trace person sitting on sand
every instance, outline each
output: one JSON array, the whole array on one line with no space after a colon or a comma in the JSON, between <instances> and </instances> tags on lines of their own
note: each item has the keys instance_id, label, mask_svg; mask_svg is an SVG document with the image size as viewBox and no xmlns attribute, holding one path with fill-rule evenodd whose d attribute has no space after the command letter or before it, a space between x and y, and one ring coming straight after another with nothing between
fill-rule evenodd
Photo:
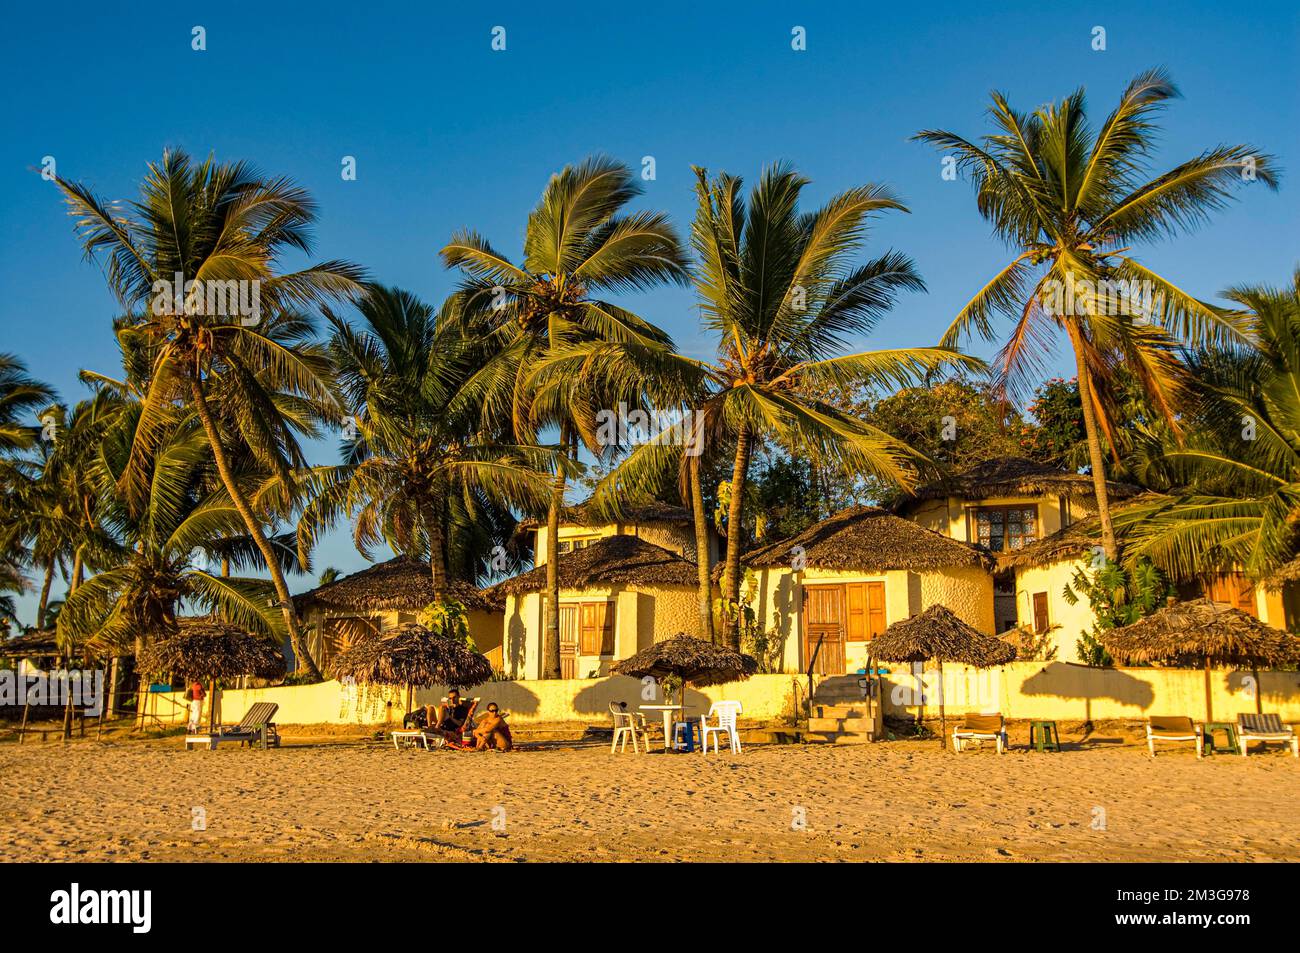
<instances>
[{"instance_id":1,"label":"person sitting on sand","mask_svg":"<svg viewBox=\"0 0 1300 953\"><path fill-rule=\"evenodd\" d=\"M461 700L458 690L453 689L448 692L446 703L439 706L435 729L451 740L459 740L470 713L470 707L468 703Z\"/></svg>"},{"instance_id":2,"label":"person sitting on sand","mask_svg":"<svg viewBox=\"0 0 1300 953\"><path fill-rule=\"evenodd\" d=\"M490 703L487 708L487 712L473 733L477 741L475 750L483 751L494 748L501 751L511 751L513 747L512 739L509 727L500 713L496 703Z\"/></svg>"}]
</instances>

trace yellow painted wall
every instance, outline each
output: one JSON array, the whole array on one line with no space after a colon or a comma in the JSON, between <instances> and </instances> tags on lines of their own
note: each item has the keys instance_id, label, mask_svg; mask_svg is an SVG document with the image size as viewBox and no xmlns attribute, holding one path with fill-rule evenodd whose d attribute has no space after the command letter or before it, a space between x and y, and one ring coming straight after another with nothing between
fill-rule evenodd
<instances>
[{"instance_id":1,"label":"yellow painted wall","mask_svg":"<svg viewBox=\"0 0 1300 953\"><path fill-rule=\"evenodd\" d=\"M416 621L418 613L411 611L379 611L367 613L348 613L326 612L318 608L305 613L304 622L312 626L308 639L308 646L318 663L322 657L322 623L329 619L362 617L379 621L380 632L404 623ZM495 668L501 668L501 661L505 615L504 611L471 610L467 612L468 629L478 651L487 656Z\"/></svg>"},{"instance_id":2,"label":"yellow painted wall","mask_svg":"<svg viewBox=\"0 0 1300 953\"><path fill-rule=\"evenodd\" d=\"M578 655L575 669L583 679L607 676L611 663L631 656L652 644L682 632L695 633L697 615L695 589L688 587L601 587L584 590L560 590L560 603L606 600L614 601L614 628L615 652L612 657ZM503 671L512 678L541 679L541 653L544 630L541 593L530 592L520 595L508 595L504 623Z\"/></svg>"},{"instance_id":3,"label":"yellow painted wall","mask_svg":"<svg viewBox=\"0 0 1300 953\"><path fill-rule=\"evenodd\" d=\"M1052 495L1019 495L1015 496L1000 496L979 500L967 500L956 497L924 501L907 514L908 518L931 530L961 541L975 542L968 514L970 510L983 506L1032 505L1037 506L1038 518L1038 539L1060 530L1064 524L1060 497Z\"/></svg>"},{"instance_id":4,"label":"yellow painted wall","mask_svg":"<svg viewBox=\"0 0 1300 953\"><path fill-rule=\"evenodd\" d=\"M1017 662L994 669L977 670L955 665L944 666L944 703L948 714L996 711L1011 719L1045 718L1066 721L1145 718L1150 715L1186 715L1202 722L1205 717L1203 670L1141 668L1095 669L1059 662ZM376 725L399 723L405 708L405 690L398 688L363 688L330 681L315 685L225 691L218 700L221 721L236 723L254 702L271 701L281 706L276 717L280 724L353 724ZM567 722L600 723L607 719L609 701L625 701L632 706L662 701L651 686L644 699L641 681L615 676L601 679L495 682L479 686L465 694L496 702L510 712L513 724ZM698 716L712 700L740 699L747 719L775 722L790 716L797 686L801 699L805 680L802 675L757 675L747 681L688 691L687 702ZM928 716L937 713L939 680L936 668L924 669L919 680L908 665L891 665L883 683L886 712L893 714L915 714L923 689ZM1256 701L1249 693L1253 675L1247 671L1215 670L1211 679L1215 720L1233 721L1239 713L1256 711ZM1263 711L1277 713L1288 723L1300 722L1300 673L1263 671L1258 680ZM177 704L157 701L157 714L163 721L182 724L187 714L178 692L168 693ZM415 691L415 705L434 704L447 692L444 685Z\"/></svg>"},{"instance_id":5,"label":"yellow painted wall","mask_svg":"<svg viewBox=\"0 0 1300 953\"><path fill-rule=\"evenodd\" d=\"M621 675L598 679L491 682L463 692L469 697L480 697L480 708L493 700L509 713L511 723L518 725L562 722L600 724L609 721L608 705L612 701L625 701L631 707L662 702L657 686ZM275 717L279 724L318 724L399 725L405 710L405 689L384 687L365 688L328 681L317 685L224 691L218 701L220 717L225 723L236 723L254 702L276 702L280 707ZM794 678L786 675L757 675L746 681L698 689L688 687L686 703L693 717L707 712L710 703L721 699L741 701L743 718L767 722L782 721L792 713L795 689ZM156 706L161 721L183 724L187 714L179 692L167 693L178 703L174 706L160 699ZM414 692L414 705L436 704L446 693L446 686L436 686Z\"/></svg>"},{"instance_id":6,"label":"yellow painted wall","mask_svg":"<svg viewBox=\"0 0 1300 953\"><path fill-rule=\"evenodd\" d=\"M561 541L573 539L598 539L614 535L627 535L637 537L682 556L694 549L694 531L692 525L675 523L613 523L597 526L581 526L573 524L561 524L558 537ZM544 526L534 531L534 566L545 564L549 554L547 534ZM718 559L717 534L710 532L710 555L711 563Z\"/></svg>"},{"instance_id":7,"label":"yellow painted wall","mask_svg":"<svg viewBox=\"0 0 1300 953\"><path fill-rule=\"evenodd\" d=\"M802 654L803 614L799 588L804 585L837 584L856 582L883 582L885 586L886 625L908 618L936 603L946 605L961 618L982 631L993 633L992 579L987 573L976 567L921 573L898 570L875 574L867 574L822 569L811 567L797 573L787 567L771 567L755 570L756 590L753 605L760 628L765 631L776 630L784 639L784 649L781 655L783 672L800 672L807 666ZM846 671L851 672L865 665L867 642L847 642L846 647Z\"/></svg>"},{"instance_id":8,"label":"yellow painted wall","mask_svg":"<svg viewBox=\"0 0 1300 953\"><path fill-rule=\"evenodd\" d=\"M1016 601L1018 624L1031 627L1034 623L1033 593L1044 592L1048 593L1048 612L1051 636L1056 647L1055 660L1065 662L1078 661L1077 643L1082 633L1092 628L1094 617L1091 608L1084 598L1072 605L1063 596L1065 587L1071 580L1076 569L1086 565L1086 560L1064 561L1036 567L1023 567L1016 570Z\"/></svg>"},{"instance_id":9,"label":"yellow painted wall","mask_svg":"<svg viewBox=\"0 0 1300 953\"><path fill-rule=\"evenodd\" d=\"M1145 718L1150 715L1185 715L1202 722L1205 717L1204 670L1143 668L1100 669L1058 662L1018 662L985 671L954 665L944 665L944 702L947 713L999 712L1008 718L1024 719L1035 718L1066 720ZM883 678L886 713L916 713L922 686L930 714L937 714L939 679L936 667L927 667L919 678L908 665L889 665L890 673ZM1251 695L1253 674L1248 671L1223 669L1210 673L1214 720L1234 721L1239 713L1256 712L1256 699ZM1300 672L1260 672L1259 687L1263 712L1278 712L1286 722L1300 722Z\"/></svg>"}]
</instances>

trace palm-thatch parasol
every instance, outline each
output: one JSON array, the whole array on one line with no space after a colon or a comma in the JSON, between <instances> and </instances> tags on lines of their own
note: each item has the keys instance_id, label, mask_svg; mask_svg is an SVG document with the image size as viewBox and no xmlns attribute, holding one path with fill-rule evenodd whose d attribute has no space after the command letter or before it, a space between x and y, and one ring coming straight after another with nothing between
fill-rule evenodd
<instances>
[{"instance_id":1,"label":"palm-thatch parasol","mask_svg":"<svg viewBox=\"0 0 1300 953\"><path fill-rule=\"evenodd\" d=\"M680 697L684 705L686 687L689 682L702 687L747 679L758 671L758 662L753 657L680 632L675 636L655 643L639 653L612 666L611 672L637 678L652 677L658 680L672 675L681 679Z\"/></svg>"},{"instance_id":2,"label":"palm-thatch parasol","mask_svg":"<svg viewBox=\"0 0 1300 953\"><path fill-rule=\"evenodd\" d=\"M438 684L470 687L489 681L492 676L491 664L484 656L471 650L462 642L438 633L416 623L406 623L391 631L360 639L337 656L330 668L334 678L351 678L359 684L405 685L407 689L407 709L410 710L412 686Z\"/></svg>"},{"instance_id":3,"label":"palm-thatch parasol","mask_svg":"<svg viewBox=\"0 0 1300 953\"><path fill-rule=\"evenodd\" d=\"M1189 666L1203 663L1205 673L1206 721L1213 721L1210 669L1214 666L1249 666L1253 669L1300 662L1300 640L1234 607L1204 597L1164 607L1132 624L1103 633L1100 640L1108 652L1120 663L1160 663Z\"/></svg>"},{"instance_id":4,"label":"palm-thatch parasol","mask_svg":"<svg viewBox=\"0 0 1300 953\"><path fill-rule=\"evenodd\" d=\"M177 632L145 648L136 659L137 670L152 675L174 674L188 681L197 680L210 682L210 726L215 723L216 679L249 675L261 678L275 678L283 676L287 667L280 646L221 619L206 616L179 619Z\"/></svg>"},{"instance_id":5,"label":"palm-thatch parasol","mask_svg":"<svg viewBox=\"0 0 1300 953\"><path fill-rule=\"evenodd\" d=\"M946 748L946 716L943 693L943 663L947 661L983 668L1005 664L1015 659L1016 649L1005 641L985 635L963 621L945 606L936 604L916 616L892 624L883 633L868 644L869 656L884 661L913 663L933 660L937 662L940 682L941 746Z\"/></svg>"}]
</instances>

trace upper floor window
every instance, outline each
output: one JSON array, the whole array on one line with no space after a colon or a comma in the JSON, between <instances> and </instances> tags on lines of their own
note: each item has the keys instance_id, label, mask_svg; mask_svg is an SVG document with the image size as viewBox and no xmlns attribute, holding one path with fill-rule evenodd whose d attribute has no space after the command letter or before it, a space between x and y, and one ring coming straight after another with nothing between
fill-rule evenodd
<instances>
[{"instance_id":1,"label":"upper floor window","mask_svg":"<svg viewBox=\"0 0 1300 953\"><path fill-rule=\"evenodd\" d=\"M995 552L1021 548L1038 540L1036 506L1013 505L1009 506L990 506L977 508L975 514L978 542Z\"/></svg>"},{"instance_id":2,"label":"upper floor window","mask_svg":"<svg viewBox=\"0 0 1300 953\"><path fill-rule=\"evenodd\" d=\"M558 541L557 547L557 551L562 554L588 547L598 537L579 537L581 538L562 539Z\"/></svg>"}]
</instances>

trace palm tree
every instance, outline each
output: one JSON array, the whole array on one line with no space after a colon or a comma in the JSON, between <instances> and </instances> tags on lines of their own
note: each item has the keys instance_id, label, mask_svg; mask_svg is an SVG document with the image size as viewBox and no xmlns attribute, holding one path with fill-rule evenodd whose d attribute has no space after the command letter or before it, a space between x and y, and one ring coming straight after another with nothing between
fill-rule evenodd
<instances>
[{"instance_id":1,"label":"palm tree","mask_svg":"<svg viewBox=\"0 0 1300 953\"><path fill-rule=\"evenodd\" d=\"M729 447L732 461L727 518L727 543L722 585L728 644L738 648L740 568L748 472L756 447L769 439L812 460L874 475L897 485L913 484L915 453L883 432L823 400L829 385L909 383L932 368L956 364L978 369L983 363L945 348L918 348L841 354L847 335L867 335L901 292L925 288L909 259L893 250L856 267L851 262L864 241L867 221L880 211L906 209L884 186L868 185L844 191L815 212L801 212L798 199L808 181L783 164L768 168L745 200L740 179L723 173L712 180L704 169L697 169L697 210L691 233L697 259L695 279L703 323L718 334L717 355L712 361L698 360L639 342L571 347L567 358L611 379L638 376L653 383L652 396L689 407L708 454ZM611 478L611 486L644 487L655 485L669 465L685 466L681 481L696 513L697 540L706 538L699 468L685 455L668 450L681 437L667 432L633 451Z\"/></svg>"},{"instance_id":2,"label":"palm tree","mask_svg":"<svg viewBox=\"0 0 1300 953\"><path fill-rule=\"evenodd\" d=\"M193 415L173 408L166 420L147 423L163 430L148 466L148 491L144 500L126 499L119 489L122 472L134 465L135 429L146 424L142 404L124 406L113 430L107 435L91 476L98 488L110 522L122 536L124 556L120 564L96 573L71 592L57 620L60 634L93 652L137 651L152 640L175 633L181 604L215 612L246 629L280 641L285 633L281 615L268 608L274 591L268 581L212 573L205 550L211 540L234 537L243 527L242 519L221 487L211 492L213 464L206 436ZM249 546L234 560L238 568L261 567L256 550Z\"/></svg>"},{"instance_id":3,"label":"palm tree","mask_svg":"<svg viewBox=\"0 0 1300 953\"><path fill-rule=\"evenodd\" d=\"M650 211L624 212L628 202L642 191L629 168L609 158L593 157L553 175L527 222L521 265L514 264L474 231L459 231L441 253L443 262L465 274L458 310L460 320L490 348L491 357L462 389L459 400L480 409L487 430L502 419L512 421L515 442L535 444L541 427L558 428L560 449L575 460L580 437L593 447L596 410L601 406L598 395L571 393L568 400L544 408L535 402L527 384L537 360L566 345L595 340L664 344L669 338L659 329L601 296L613 291L645 289L664 282L686 282L686 256L665 214ZM560 678L559 593L556 557L559 521L566 488L566 470L556 467L547 508L547 598L542 677Z\"/></svg>"},{"instance_id":4,"label":"palm tree","mask_svg":"<svg viewBox=\"0 0 1300 953\"><path fill-rule=\"evenodd\" d=\"M507 445L480 431L480 420L452 408L458 389L476 370L478 348L451 330L440 329L433 310L406 291L375 286L357 305L364 323L358 328L329 313L333 333L329 348L345 398L355 410L354 436L345 443L344 464L316 469L312 477L314 496L304 509L299 530L303 550L309 549L319 532L345 517L354 517L354 542L363 555L380 542L429 562L436 604L446 602L450 556L470 534L481 510L507 511L512 506L544 507L549 494L548 455L536 448ZM485 553L479 551L475 561L483 565Z\"/></svg>"},{"instance_id":5,"label":"palm tree","mask_svg":"<svg viewBox=\"0 0 1300 953\"><path fill-rule=\"evenodd\" d=\"M43 410L41 416L48 427L48 439L42 439L31 454L12 465L0 538L0 550L8 553L11 559L37 568L43 576L36 613L36 628L45 629L55 575L64 574L70 591L83 581L86 573L115 562L120 550L103 522L99 493L89 478L90 466L98 453L108 417L101 400L81 401L71 414L58 403Z\"/></svg>"},{"instance_id":6,"label":"palm tree","mask_svg":"<svg viewBox=\"0 0 1300 953\"><path fill-rule=\"evenodd\" d=\"M295 395L322 408L336 403L328 362L321 349L310 342L311 322L297 318L295 341L269 333L266 318L357 293L363 271L343 261L328 261L284 274L276 269L282 252L310 252L315 207L307 193L284 178L265 178L246 163L194 162L182 151L167 151L143 180L140 199L126 209L106 203L86 187L58 178L88 257L103 257L109 285L127 314L126 326L150 342L148 383L130 457L118 480L125 497L138 507L146 500L152 452L159 444L165 409L178 400L191 406L199 418L221 482L269 571L295 656L311 678L321 675L303 640L283 572L266 531L228 447L243 448L285 487L292 485L293 472L306 466L293 418L285 414L275 395ZM238 282L239 307L214 299L217 289L229 293Z\"/></svg>"},{"instance_id":7,"label":"palm tree","mask_svg":"<svg viewBox=\"0 0 1300 953\"><path fill-rule=\"evenodd\" d=\"M1244 354L1203 354L1194 365L1201 390L1191 412L1190 436L1185 447L1169 447L1151 468L1172 477L1183 489L1150 504L1128 508L1117 515L1117 524L1126 534L1126 561L1147 557L1178 580L1241 568L1254 580L1264 580L1295 559L1300 548L1300 272L1297 268L1289 288L1239 287L1225 292L1225 297L1252 313L1256 349Z\"/></svg>"},{"instance_id":8,"label":"palm tree","mask_svg":"<svg viewBox=\"0 0 1300 953\"><path fill-rule=\"evenodd\" d=\"M1114 561L1118 555L1107 492L1103 440L1112 442L1115 418L1110 387L1117 368L1125 365L1140 381L1154 410L1177 432L1174 407L1188 380L1176 357L1177 337L1193 344L1242 342L1247 330L1243 319L1201 301L1127 254L1133 241L1174 235L1201 223L1226 204L1237 186L1256 179L1276 188L1272 159L1246 145L1216 146L1150 179L1149 160L1158 131L1152 117L1179 92L1162 69L1137 75L1098 130L1088 126L1083 90L1027 115L1015 111L1001 93L993 93L990 115L996 131L975 143L949 131L927 130L915 136L945 152L975 185L979 210L1017 255L970 299L948 328L942 343L955 346L973 333L994 341L994 321L1001 315L1014 324L998 356L995 378L1003 395L1021 396L1023 385L1034 378L1053 337L1063 331L1075 359L1092 475L1107 558Z\"/></svg>"},{"instance_id":9,"label":"palm tree","mask_svg":"<svg viewBox=\"0 0 1300 953\"><path fill-rule=\"evenodd\" d=\"M54 400L53 391L46 385L29 377L22 361L14 355L0 353L0 454L8 455L31 447L41 429L24 422L23 416L49 404Z\"/></svg>"}]
</instances>

